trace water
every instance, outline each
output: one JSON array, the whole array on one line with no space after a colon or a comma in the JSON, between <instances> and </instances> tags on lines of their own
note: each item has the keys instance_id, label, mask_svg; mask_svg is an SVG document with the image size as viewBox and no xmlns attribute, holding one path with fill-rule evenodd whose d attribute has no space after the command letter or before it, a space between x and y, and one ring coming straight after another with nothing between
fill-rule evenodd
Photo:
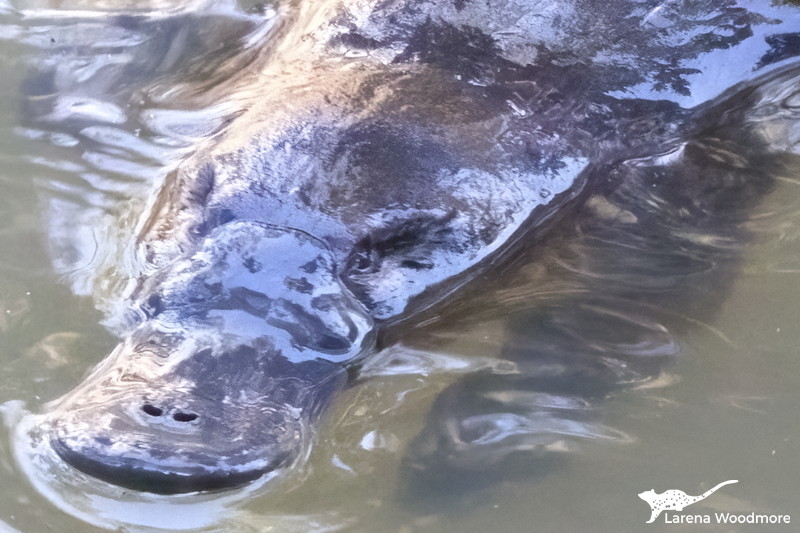
<instances>
[{"instance_id":1,"label":"water","mask_svg":"<svg viewBox=\"0 0 800 533\"><path fill-rule=\"evenodd\" d=\"M137 8L142 4L104 6L100 1L58 6L29 1L27 18L4 14L0 85L0 187L0 359L0 397L6 422L0 440L0 531L148 531L154 528L220 531L319 531L336 530L380 532L497 531L790 531L800 519L797 479L800 430L795 422L800 402L800 328L796 327L800 298L800 160L787 157L773 190L753 212L747 225L756 238L742 245L743 261L720 311L681 333L680 355L659 377L612 395L596 407L602 425L620 432L621 438L584 444L553 469L538 476L509 476L481 484L482 474L451 480L451 484L410 494L402 468L408 445L426 424L426 416L438 394L465 374L489 367L498 373L509 371L497 358L508 341L508 310L517 308L513 277L486 298L492 304L477 321L463 322L457 314L415 342L413 338L370 359L361 381L338 398L317 429L318 441L306 465L275 488L253 488L221 496L151 497L109 487L66 469L48 470L11 446L43 405L75 387L117 342L108 330L126 319L114 295L126 290L124 273L137 267L127 245L152 185L254 95L246 90L248 75L263 59L263 49L233 57L222 47L208 58L208 79L226 81L202 84L202 75L180 86L173 75L193 58L152 50L152 65L138 73L148 81L137 106L124 106L134 88L97 86L103 102L78 102L49 124L33 124L19 101L44 47L81 38L73 18L40 11L46 7L70 7L83 10ZM693 513L732 512L792 515L793 526L644 525L650 509L635 495L652 487L658 492L676 487L695 495L728 478L740 481L691 509ZM270 26L249 26L247 15L231 16L224 6L216 6L220 16L199 35L214 36L252 30L254 43ZM764 123L779 145L798 133L770 115ZM61 55L62 62L73 66L97 55L89 49L80 56ZM84 12L77 16L87 32L99 29ZM108 49L110 57L123 58L125 46ZM136 38L125 33L107 36L110 41ZM175 3L162 2L159 8L179 10ZM7 3L0 3L0 15L12 9Z\"/></svg>"}]
</instances>

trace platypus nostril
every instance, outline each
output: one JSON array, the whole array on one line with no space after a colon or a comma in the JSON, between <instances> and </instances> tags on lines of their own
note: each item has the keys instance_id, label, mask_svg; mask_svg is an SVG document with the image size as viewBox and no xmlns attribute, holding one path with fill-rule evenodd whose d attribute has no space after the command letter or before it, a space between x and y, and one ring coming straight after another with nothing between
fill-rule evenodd
<instances>
[{"instance_id":1,"label":"platypus nostril","mask_svg":"<svg viewBox=\"0 0 800 533\"><path fill-rule=\"evenodd\" d=\"M173 419L178 422L190 422L198 418L199 415L192 413L186 413L179 411L173 414Z\"/></svg>"},{"instance_id":2,"label":"platypus nostril","mask_svg":"<svg viewBox=\"0 0 800 533\"><path fill-rule=\"evenodd\" d=\"M99 403L97 409L63 411L51 420L50 445L61 459L86 474L126 488L161 494L173 494L233 488L250 482L268 473L281 471L291 466L304 452L307 441L305 433L307 418L298 419L293 408L272 403L244 404L232 418L229 411L220 409L218 401L199 398L160 396L152 403L133 392L133 398L116 397L116 402ZM109 413L118 413L125 424L116 424L114 419L109 420ZM159 416L140 413L159 412ZM138 411L130 416L132 407Z\"/></svg>"},{"instance_id":3,"label":"platypus nostril","mask_svg":"<svg viewBox=\"0 0 800 533\"><path fill-rule=\"evenodd\" d=\"M147 403L142 406L142 410L147 414L151 416L156 417L163 415L163 410L151 404Z\"/></svg>"}]
</instances>

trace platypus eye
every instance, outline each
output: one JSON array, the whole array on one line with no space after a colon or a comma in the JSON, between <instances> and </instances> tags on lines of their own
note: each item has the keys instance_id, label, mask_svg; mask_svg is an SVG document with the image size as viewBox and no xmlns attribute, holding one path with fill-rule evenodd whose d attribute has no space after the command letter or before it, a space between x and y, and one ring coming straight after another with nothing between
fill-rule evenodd
<instances>
[{"instance_id":1,"label":"platypus eye","mask_svg":"<svg viewBox=\"0 0 800 533\"><path fill-rule=\"evenodd\" d=\"M158 316L162 312L164 308L162 300L159 294L153 292L141 306L142 311L144 312L147 318L152 318Z\"/></svg>"},{"instance_id":2,"label":"platypus eye","mask_svg":"<svg viewBox=\"0 0 800 533\"><path fill-rule=\"evenodd\" d=\"M368 248L362 248L353 252L348 260L347 271L356 274L361 274L374 272L378 269L379 259L378 255L375 250Z\"/></svg>"}]
</instances>

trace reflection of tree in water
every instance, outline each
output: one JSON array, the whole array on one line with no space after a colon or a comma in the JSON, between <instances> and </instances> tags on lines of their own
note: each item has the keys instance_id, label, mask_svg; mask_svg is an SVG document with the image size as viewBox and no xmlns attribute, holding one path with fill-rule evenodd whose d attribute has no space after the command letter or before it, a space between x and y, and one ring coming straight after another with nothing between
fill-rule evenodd
<instances>
[{"instance_id":1,"label":"reflection of tree in water","mask_svg":"<svg viewBox=\"0 0 800 533\"><path fill-rule=\"evenodd\" d=\"M738 6L736 0L703 1L699 0L681 0L669 2L655 0L633 3L627 0L611 0L601 3L596 0L575 0L571 5L564 1L562 13L553 17L553 25L565 34L566 38L551 39L534 37L536 56L534 66L577 66L583 78L601 92L620 90L649 81L655 90L690 95L686 76L700 71L687 63L704 53L736 46L753 35L753 25L778 22ZM464 66L460 71L464 77L489 81L509 65L495 39L477 29L433 18L417 27L397 61L415 59L443 66L451 71L458 65ZM397 35L390 30L386 43ZM458 4L462 10L469 0Z\"/></svg>"},{"instance_id":2,"label":"reflection of tree in water","mask_svg":"<svg viewBox=\"0 0 800 533\"><path fill-rule=\"evenodd\" d=\"M590 157L598 143L626 140L654 144L667 133L664 125L679 123L678 105L612 97L608 94L647 83L656 91L690 96L689 75L700 73L703 66L698 58L709 52L735 47L754 35L754 26L779 22L739 6L737 0L688 0L631 2L627 0L575 0L563 2L555 14L542 15L535 9L522 15L530 24L513 27L525 36L532 35L525 53L514 57L508 51L518 43L506 39L503 32L489 32L468 25L482 16L498 17L498 13L483 12L478 0L467 0L456 5L461 14L451 18L424 8L405 20L422 19L402 41L406 45L395 58L396 63L416 61L438 67L486 90L500 101L511 102L521 111L516 136L513 141L527 146L529 166L537 173L564 169L568 157ZM773 50L761 60L766 64L800 53L800 36L772 36ZM397 43L403 35L404 23L388 23L381 39L370 38L369 49ZM544 30L551 25L556 37ZM352 45L356 33L346 36Z\"/></svg>"},{"instance_id":3,"label":"reflection of tree in water","mask_svg":"<svg viewBox=\"0 0 800 533\"><path fill-rule=\"evenodd\" d=\"M796 32L766 36L765 40L770 47L770 49L761 59L757 67L758 68L793 57L800 55L800 32ZM800 0L773 0L772 5L777 6L800 6Z\"/></svg>"},{"instance_id":4,"label":"reflection of tree in water","mask_svg":"<svg viewBox=\"0 0 800 533\"><path fill-rule=\"evenodd\" d=\"M765 39L770 48L768 52L763 55L756 68L758 68L793 57L800 55L800 32L780 34L767 36Z\"/></svg>"},{"instance_id":5,"label":"reflection of tree in water","mask_svg":"<svg viewBox=\"0 0 800 533\"><path fill-rule=\"evenodd\" d=\"M538 172L557 172L566 166L568 158L591 157L597 147L604 142L658 143L670 125L680 123L678 105L613 98L609 93L648 83L654 90L689 95L688 75L701 72L697 59L704 53L734 47L754 35L753 26L778 22L738 6L736 0L705 1L689 0L631 2L627 0L575 0L563 3L557 13L548 15L556 37L545 35L540 18L527 16L532 22L520 30L539 37L530 40L526 54L512 59L502 32L487 33L462 21L479 20L481 6L475 0L470 0L460 5L462 19L429 16L425 13L413 15L423 19L403 41L405 46L394 62L422 62L457 74L464 80L484 88L500 102L512 102L520 111L515 136L507 141L527 146L529 169ZM370 48L398 42L404 24L391 22L380 40L371 39ZM781 58L795 52L785 46L780 49Z\"/></svg>"},{"instance_id":6,"label":"reflection of tree in water","mask_svg":"<svg viewBox=\"0 0 800 533\"><path fill-rule=\"evenodd\" d=\"M579 0L578 18L574 33L574 43L585 48L578 53L593 63L592 75L600 74L607 90L617 90L643 82L651 81L655 90L670 91L689 96L689 87L685 77L700 70L686 66L687 62L709 51L733 47L753 35L752 26L772 22L764 17L738 6L736 0L725 0L713 2L689 0L671 2L651 1L637 5L626 1L614 1L606 3L599 9L596 0Z\"/></svg>"}]
</instances>

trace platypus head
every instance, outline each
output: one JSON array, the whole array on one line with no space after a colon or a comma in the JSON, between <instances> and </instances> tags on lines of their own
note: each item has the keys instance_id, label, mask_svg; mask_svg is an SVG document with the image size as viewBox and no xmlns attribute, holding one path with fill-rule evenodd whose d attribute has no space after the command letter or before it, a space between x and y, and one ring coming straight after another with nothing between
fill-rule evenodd
<instances>
[{"instance_id":1,"label":"platypus head","mask_svg":"<svg viewBox=\"0 0 800 533\"><path fill-rule=\"evenodd\" d=\"M320 242L300 232L251 223L232 223L216 228L193 254L173 264L153 290L144 290L142 296L147 318L80 387L58 402L52 413L51 446L67 462L90 475L128 488L159 493L178 493L234 487L291 465L308 450L309 423L346 380L345 362L352 360L371 342L372 325L361 306L342 289L327 251Z\"/></svg>"}]
</instances>

